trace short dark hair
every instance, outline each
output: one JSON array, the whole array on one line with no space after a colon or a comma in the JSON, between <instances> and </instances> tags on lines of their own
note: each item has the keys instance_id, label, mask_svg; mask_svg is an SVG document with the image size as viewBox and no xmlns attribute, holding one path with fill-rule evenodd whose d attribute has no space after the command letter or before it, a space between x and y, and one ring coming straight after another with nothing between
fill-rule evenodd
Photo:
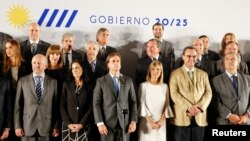
<instances>
[{"instance_id":1,"label":"short dark hair","mask_svg":"<svg viewBox=\"0 0 250 141\"><path fill-rule=\"evenodd\" d=\"M208 38L208 36L206 35L202 35L198 37L199 39L204 38Z\"/></svg>"},{"instance_id":2,"label":"short dark hair","mask_svg":"<svg viewBox=\"0 0 250 141\"><path fill-rule=\"evenodd\" d=\"M158 22L156 23L152 26L152 30L154 30L154 27L157 26L162 26L162 27L164 31L164 27L163 24L162 24Z\"/></svg>"},{"instance_id":3,"label":"short dark hair","mask_svg":"<svg viewBox=\"0 0 250 141\"><path fill-rule=\"evenodd\" d=\"M196 52L196 49L192 46L188 46L184 48L182 55L185 55L186 50L190 49L191 50L195 50Z\"/></svg>"}]
</instances>

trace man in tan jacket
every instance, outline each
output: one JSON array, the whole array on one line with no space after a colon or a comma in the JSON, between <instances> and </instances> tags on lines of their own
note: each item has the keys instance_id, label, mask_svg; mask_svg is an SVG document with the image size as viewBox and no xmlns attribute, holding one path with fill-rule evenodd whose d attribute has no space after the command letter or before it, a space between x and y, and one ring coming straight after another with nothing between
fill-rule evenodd
<instances>
[{"instance_id":1,"label":"man in tan jacket","mask_svg":"<svg viewBox=\"0 0 250 141\"><path fill-rule=\"evenodd\" d=\"M172 137L171 141L203 141L204 135L205 126L207 126L207 108L210 102L212 97L212 93L207 73L199 69L194 67L197 59L197 53L194 47L189 46L184 49L182 56L184 62L183 66L175 70L171 73L170 80L170 92L171 98L173 102L173 106L175 117L170 121L173 127L169 136Z\"/></svg>"}]
</instances>

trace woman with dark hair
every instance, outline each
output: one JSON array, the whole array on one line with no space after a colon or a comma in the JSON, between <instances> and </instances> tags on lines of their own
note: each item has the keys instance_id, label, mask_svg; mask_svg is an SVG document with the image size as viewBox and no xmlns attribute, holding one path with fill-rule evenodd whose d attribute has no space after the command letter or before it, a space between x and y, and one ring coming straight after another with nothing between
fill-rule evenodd
<instances>
[{"instance_id":1,"label":"woman with dark hair","mask_svg":"<svg viewBox=\"0 0 250 141\"><path fill-rule=\"evenodd\" d=\"M64 82L62 92L61 103L60 105L61 115L63 123L62 136L63 140L78 140L85 141L90 140L90 129L92 121L91 122L92 110L92 93L89 84L85 81L84 80L84 67L83 67L81 62L77 61L73 61L71 65L71 67L72 79Z\"/></svg>"},{"instance_id":2,"label":"woman with dark hair","mask_svg":"<svg viewBox=\"0 0 250 141\"><path fill-rule=\"evenodd\" d=\"M11 82L10 88L11 98L11 105L12 109L11 114L12 116L13 114L15 99L16 92L17 82L19 79L21 77L31 72L31 71L27 69L27 64L23 59L22 54L21 56L20 46L18 42L16 40L10 39L5 44L4 50L3 53L3 61L1 65L1 71L2 71L1 75L10 82ZM14 132L14 123L15 122L11 121L11 125L12 125L10 132L9 140L13 140L17 141L21 139L17 138Z\"/></svg>"},{"instance_id":3,"label":"woman with dark hair","mask_svg":"<svg viewBox=\"0 0 250 141\"><path fill-rule=\"evenodd\" d=\"M62 89L62 86L65 79L65 72L66 72L63 68L63 54L59 45L50 45L47 51L46 56L48 64L46 71L45 69L45 74L57 80L57 92L58 90L57 100L60 101ZM55 141L59 141L60 139L60 137L55 137L57 138L51 138L51 140ZM59 124L61 124L61 119L59 116Z\"/></svg>"}]
</instances>

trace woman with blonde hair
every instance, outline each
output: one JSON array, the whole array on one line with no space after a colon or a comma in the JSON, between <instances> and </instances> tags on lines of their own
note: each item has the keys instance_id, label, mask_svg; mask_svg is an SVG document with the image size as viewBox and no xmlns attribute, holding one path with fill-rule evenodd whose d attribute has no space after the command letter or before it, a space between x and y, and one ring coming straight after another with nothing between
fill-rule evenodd
<instances>
[{"instance_id":1,"label":"woman with blonde hair","mask_svg":"<svg viewBox=\"0 0 250 141\"><path fill-rule=\"evenodd\" d=\"M166 141L167 139L166 134L167 136L166 129L166 118L170 118L174 116L173 115L170 105L169 99L169 92L168 85L164 83L163 82L163 67L161 62L157 61L153 61L149 66L146 78L146 82L140 84L139 92L140 98L140 110L139 114L141 118L140 117L139 130L139 141L150 141L154 140L159 141Z\"/></svg>"}]
</instances>

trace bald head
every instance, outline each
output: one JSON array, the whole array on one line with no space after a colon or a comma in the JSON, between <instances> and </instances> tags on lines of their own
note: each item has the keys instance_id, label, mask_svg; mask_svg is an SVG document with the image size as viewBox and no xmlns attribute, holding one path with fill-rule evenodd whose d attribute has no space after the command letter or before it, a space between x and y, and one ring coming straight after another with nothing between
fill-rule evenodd
<instances>
[{"instance_id":1,"label":"bald head","mask_svg":"<svg viewBox=\"0 0 250 141\"><path fill-rule=\"evenodd\" d=\"M45 56L41 54L39 54L35 55L32 59L32 63L31 61L32 65L32 69L35 74L40 75L44 74L45 70L47 67L47 60Z\"/></svg>"}]
</instances>

